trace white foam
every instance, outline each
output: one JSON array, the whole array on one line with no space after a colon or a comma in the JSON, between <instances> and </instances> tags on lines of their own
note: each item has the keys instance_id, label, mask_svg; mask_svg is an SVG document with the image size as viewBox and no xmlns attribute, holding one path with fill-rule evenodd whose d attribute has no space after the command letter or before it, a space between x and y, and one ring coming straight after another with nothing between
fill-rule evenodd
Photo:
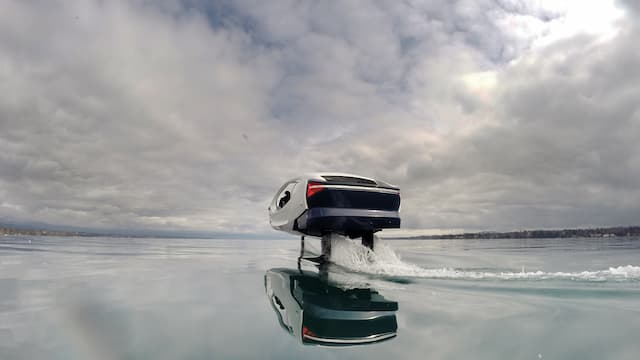
<instances>
[{"instance_id":1,"label":"white foam","mask_svg":"<svg viewBox=\"0 0 640 360\"><path fill-rule=\"evenodd\" d=\"M391 276L415 277L432 279L501 280L553 280L594 281L640 281L640 267L631 265L612 267L606 270L602 270L575 272L562 272L526 271L501 272L479 271L450 268L423 268L414 264L403 262L390 246L380 239L375 237L374 252L357 242L348 240L340 236L332 236L332 247L331 262L353 271L371 274Z\"/></svg>"}]
</instances>

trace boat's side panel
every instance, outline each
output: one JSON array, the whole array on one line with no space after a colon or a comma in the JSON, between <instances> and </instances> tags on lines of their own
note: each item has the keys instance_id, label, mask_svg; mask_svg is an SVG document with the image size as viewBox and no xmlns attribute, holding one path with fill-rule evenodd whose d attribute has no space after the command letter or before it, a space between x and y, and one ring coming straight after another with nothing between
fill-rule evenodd
<instances>
[{"instance_id":1,"label":"boat's side panel","mask_svg":"<svg viewBox=\"0 0 640 360\"><path fill-rule=\"evenodd\" d=\"M282 186L272 201L269 207L270 221L271 226L275 229L288 232L295 233L294 229L295 221L306 209L306 181L299 179L293 179ZM287 201L283 203L283 199L288 199ZM289 194L285 194L288 190Z\"/></svg>"}]
</instances>

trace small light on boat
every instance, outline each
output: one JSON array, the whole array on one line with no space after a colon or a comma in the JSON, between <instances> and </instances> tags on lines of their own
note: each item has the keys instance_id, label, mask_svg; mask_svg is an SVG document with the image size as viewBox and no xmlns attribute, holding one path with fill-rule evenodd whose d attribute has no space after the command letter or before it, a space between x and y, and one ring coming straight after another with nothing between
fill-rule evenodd
<instances>
[{"instance_id":1,"label":"small light on boat","mask_svg":"<svg viewBox=\"0 0 640 360\"><path fill-rule=\"evenodd\" d=\"M320 191L324 190L324 186L322 183L309 181L307 185L307 189L306 194L307 198L311 197L311 196Z\"/></svg>"}]
</instances>

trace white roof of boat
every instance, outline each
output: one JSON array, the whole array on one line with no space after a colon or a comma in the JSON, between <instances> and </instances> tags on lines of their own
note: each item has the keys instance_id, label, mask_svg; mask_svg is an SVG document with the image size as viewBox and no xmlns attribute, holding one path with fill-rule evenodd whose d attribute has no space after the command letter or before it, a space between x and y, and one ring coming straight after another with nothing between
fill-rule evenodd
<instances>
[{"instance_id":1,"label":"white roof of boat","mask_svg":"<svg viewBox=\"0 0 640 360\"><path fill-rule=\"evenodd\" d=\"M332 176L351 177L363 179L368 180L375 181L375 179L368 177L354 174L337 172L319 172L315 173L307 173L301 176L301 178L309 178L322 179L323 176Z\"/></svg>"},{"instance_id":2,"label":"white roof of boat","mask_svg":"<svg viewBox=\"0 0 640 360\"><path fill-rule=\"evenodd\" d=\"M316 172L312 173L306 173L289 181L302 179L307 180L311 180L328 181L323 176L351 177L363 179L367 180L372 181L379 184L384 184L385 186L389 186L393 188L398 188L397 186L382 180L376 180L372 178L364 176L349 173L335 172Z\"/></svg>"}]
</instances>

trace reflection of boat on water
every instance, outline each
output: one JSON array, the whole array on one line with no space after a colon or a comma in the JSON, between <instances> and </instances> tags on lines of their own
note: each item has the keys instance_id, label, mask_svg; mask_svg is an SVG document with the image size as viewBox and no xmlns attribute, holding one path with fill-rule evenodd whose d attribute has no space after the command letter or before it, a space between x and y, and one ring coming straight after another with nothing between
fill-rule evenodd
<instances>
[{"instance_id":1,"label":"reflection of boat on water","mask_svg":"<svg viewBox=\"0 0 640 360\"><path fill-rule=\"evenodd\" d=\"M396 312L398 308L397 302L387 300L376 291L370 288L344 289L328 284L317 273L300 270L278 268L267 271L265 275L265 289L270 302L276 313L280 324L285 330L305 344L315 344L335 346L342 346L375 343L393 338L397 333Z\"/></svg>"}]
</instances>

